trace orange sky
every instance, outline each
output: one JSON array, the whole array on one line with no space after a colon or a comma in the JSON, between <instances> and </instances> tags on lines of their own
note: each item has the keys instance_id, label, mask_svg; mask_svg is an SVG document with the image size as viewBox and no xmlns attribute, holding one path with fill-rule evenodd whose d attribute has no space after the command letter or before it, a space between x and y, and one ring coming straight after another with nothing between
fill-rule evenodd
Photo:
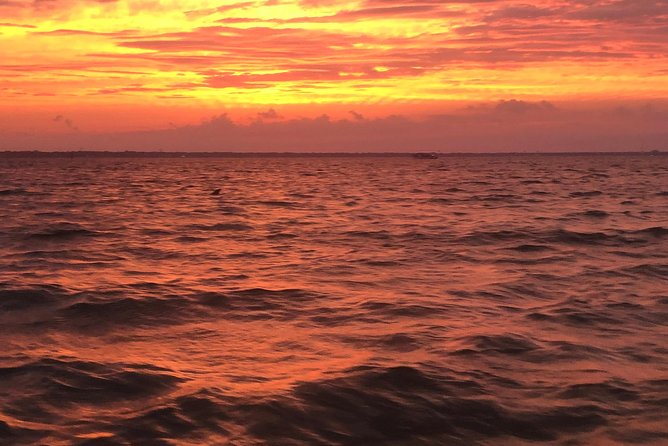
<instances>
[{"instance_id":1,"label":"orange sky","mask_svg":"<svg viewBox=\"0 0 668 446\"><path fill-rule=\"evenodd\" d=\"M668 96L668 0L502 0L252 0L248 1L160 0L0 0L0 149L42 146L48 135L59 135L62 145L80 143L96 147L95 134L113 135L204 126L221 115L245 132L258 120L273 126L326 115L335 122L386 121L391 114L418 120L453 114L470 121L472 114L488 117L506 112L542 122L544 136L569 128L567 122L589 119L606 120L600 116L612 116L625 126L629 140L646 139L658 144L668 140L668 128L663 124Z\"/></svg>"}]
</instances>

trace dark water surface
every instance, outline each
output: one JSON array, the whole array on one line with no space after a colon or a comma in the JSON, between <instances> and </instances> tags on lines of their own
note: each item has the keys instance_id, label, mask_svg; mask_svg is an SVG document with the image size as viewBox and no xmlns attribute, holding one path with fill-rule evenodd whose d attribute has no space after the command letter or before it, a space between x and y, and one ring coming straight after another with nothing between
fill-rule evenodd
<instances>
[{"instance_id":1,"label":"dark water surface","mask_svg":"<svg viewBox=\"0 0 668 446\"><path fill-rule=\"evenodd\" d=\"M527 445L531 444L578 445L668 444L668 157L592 156L513 156L417 160L409 158L2 159L0 169L0 444L89 445Z\"/></svg>"}]
</instances>

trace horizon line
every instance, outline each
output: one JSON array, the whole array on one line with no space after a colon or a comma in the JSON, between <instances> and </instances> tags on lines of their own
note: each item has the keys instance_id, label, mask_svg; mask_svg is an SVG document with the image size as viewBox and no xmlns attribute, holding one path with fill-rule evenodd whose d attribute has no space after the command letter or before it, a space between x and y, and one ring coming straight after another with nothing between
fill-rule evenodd
<instances>
[{"instance_id":1,"label":"horizon line","mask_svg":"<svg viewBox=\"0 0 668 446\"><path fill-rule=\"evenodd\" d=\"M273 156L294 157L401 157L419 154L432 154L445 157L462 156L516 156L521 155L526 156L593 155L613 155L617 156L630 155L655 156L668 156L668 151L653 150L633 151L512 151L496 152L410 151L368 152L356 151L310 151L306 152L290 151L256 151L252 152L238 151L169 151L153 150L149 151L127 150L83 150L6 150L0 151L0 157L42 156L47 157L69 156L74 157L95 157L114 156L137 157L227 157L269 157Z\"/></svg>"}]
</instances>

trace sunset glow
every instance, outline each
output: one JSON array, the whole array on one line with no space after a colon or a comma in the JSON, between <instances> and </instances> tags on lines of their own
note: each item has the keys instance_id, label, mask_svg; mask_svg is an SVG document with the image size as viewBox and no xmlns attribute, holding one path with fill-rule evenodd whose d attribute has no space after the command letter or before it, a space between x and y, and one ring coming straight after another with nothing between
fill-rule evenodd
<instances>
[{"instance_id":1,"label":"sunset glow","mask_svg":"<svg viewBox=\"0 0 668 446\"><path fill-rule=\"evenodd\" d=\"M12 0L0 3L0 130L9 146L18 133L31 135L147 131L194 125L225 113L240 126L259 119L276 121L327 115L333 119L349 119L351 111L366 118L382 118L394 114L417 118L489 106L512 100L530 104L544 101L573 110L611 111L619 107L650 107L660 113L668 99L667 2L663 0L631 1L536 0L530 4L513 0L471 1L389 0L132 1ZM654 126L654 134L665 129Z\"/></svg>"},{"instance_id":2,"label":"sunset glow","mask_svg":"<svg viewBox=\"0 0 668 446\"><path fill-rule=\"evenodd\" d=\"M0 446L40 445L431 446L668 446L668 19L668 0L0 0L0 340Z\"/></svg>"}]
</instances>

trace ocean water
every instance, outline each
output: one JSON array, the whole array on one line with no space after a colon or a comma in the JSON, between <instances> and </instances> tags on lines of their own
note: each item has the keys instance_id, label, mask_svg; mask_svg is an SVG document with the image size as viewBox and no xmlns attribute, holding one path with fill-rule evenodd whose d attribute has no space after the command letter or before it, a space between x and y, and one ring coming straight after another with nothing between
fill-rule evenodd
<instances>
[{"instance_id":1,"label":"ocean water","mask_svg":"<svg viewBox=\"0 0 668 446\"><path fill-rule=\"evenodd\" d=\"M668 157L621 156L533 156L453 157L425 161L408 157L366 158L5 158L0 166L0 445L595 445L668 444Z\"/></svg>"}]
</instances>

